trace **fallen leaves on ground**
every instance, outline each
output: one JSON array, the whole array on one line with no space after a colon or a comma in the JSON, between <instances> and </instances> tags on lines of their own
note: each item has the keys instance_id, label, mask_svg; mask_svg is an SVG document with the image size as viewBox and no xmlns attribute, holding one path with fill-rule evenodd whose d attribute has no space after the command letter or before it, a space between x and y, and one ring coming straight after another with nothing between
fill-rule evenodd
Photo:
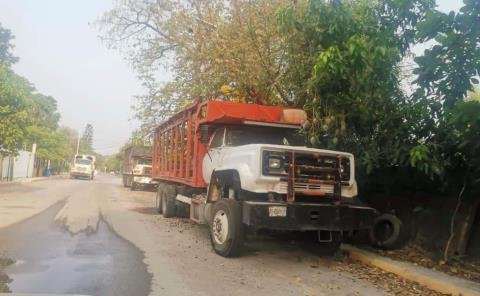
<instances>
[{"instance_id":1,"label":"fallen leaves on ground","mask_svg":"<svg viewBox=\"0 0 480 296\"><path fill-rule=\"evenodd\" d=\"M408 245L399 250L387 251L370 248L367 249L383 256L399 261L411 262L411 263L444 273L480 283L480 261L474 261L466 262L466 260L453 258L450 262L442 264L439 260L435 260L431 252L429 252L420 246L415 244Z\"/></svg>"},{"instance_id":2,"label":"fallen leaves on ground","mask_svg":"<svg viewBox=\"0 0 480 296\"><path fill-rule=\"evenodd\" d=\"M404 296L411 295L434 296L446 295L429 289L417 283L406 280L392 273L386 272L383 270L354 260L348 257L343 258L339 258L332 262L331 269L341 272L347 272L352 274L357 278L368 281L376 287L385 291L390 294Z\"/></svg>"}]
</instances>

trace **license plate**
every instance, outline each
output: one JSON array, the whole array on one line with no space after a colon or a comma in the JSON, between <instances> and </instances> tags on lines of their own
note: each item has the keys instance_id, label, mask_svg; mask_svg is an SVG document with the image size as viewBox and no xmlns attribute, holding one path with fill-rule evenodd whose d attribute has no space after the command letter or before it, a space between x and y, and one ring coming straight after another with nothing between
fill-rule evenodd
<instances>
[{"instance_id":1,"label":"license plate","mask_svg":"<svg viewBox=\"0 0 480 296\"><path fill-rule=\"evenodd\" d=\"M287 211L287 207L281 206L270 206L269 209L269 217L286 217Z\"/></svg>"}]
</instances>

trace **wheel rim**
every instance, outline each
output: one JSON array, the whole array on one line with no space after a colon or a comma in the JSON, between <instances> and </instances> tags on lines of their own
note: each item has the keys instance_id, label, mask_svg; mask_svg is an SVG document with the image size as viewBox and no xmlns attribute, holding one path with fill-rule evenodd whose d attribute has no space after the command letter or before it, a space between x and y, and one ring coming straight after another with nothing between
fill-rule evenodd
<instances>
[{"instance_id":1,"label":"wheel rim","mask_svg":"<svg viewBox=\"0 0 480 296\"><path fill-rule=\"evenodd\" d=\"M228 218L226 214L223 210L218 210L215 214L212 225L212 229L213 237L216 243L219 244L223 244L226 242L228 235Z\"/></svg>"}]
</instances>

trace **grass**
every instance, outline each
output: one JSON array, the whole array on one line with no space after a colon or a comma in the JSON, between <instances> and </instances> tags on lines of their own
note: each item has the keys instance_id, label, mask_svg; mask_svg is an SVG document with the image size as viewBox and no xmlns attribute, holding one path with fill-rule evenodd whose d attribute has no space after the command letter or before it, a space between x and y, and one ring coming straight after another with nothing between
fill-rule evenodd
<instances>
[{"instance_id":1,"label":"grass","mask_svg":"<svg viewBox=\"0 0 480 296\"><path fill-rule=\"evenodd\" d=\"M3 273L4 268L14 263L14 261L10 259L0 257L0 293L7 293L11 292L8 286L8 283L12 282L11 281L7 274Z\"/></svg>"}]
</instances>

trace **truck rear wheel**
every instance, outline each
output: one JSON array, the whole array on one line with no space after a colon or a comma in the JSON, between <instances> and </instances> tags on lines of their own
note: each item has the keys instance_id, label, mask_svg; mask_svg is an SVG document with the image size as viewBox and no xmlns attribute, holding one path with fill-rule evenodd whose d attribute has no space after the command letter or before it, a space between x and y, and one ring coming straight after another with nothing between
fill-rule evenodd
<instances>
[{"instance_id":1,"label":"truck rear wheel","mask_svg":"<svg viewBox=\"0 0 480 296\"><path fill-rule=\"evenodd\" d=\"M161 214L162 214L162 205L163 187L165 187L161 184L160 183L157 189L156 198L156 200L155 207L158 213Z\"/></svg>"},{"instance_id":2,"label":"truck rear wheel","mask_svg":"<svg viewBox=\"0 0 480 296\"><path fill-rule=\"evenodd\" d=\"M176 193L176 188L172 185L165 185L163 190L162 193L163 193L161 197L162 207L162 212L164 217L167 218L175 217L176 209L175 203Z\"/></svg>"},{"instance_id":3,"label":"truck rear wheel","mask_svg":"<svg viewBox=\"0 0 480 296\"><path fill-rule=\"evenodd\" d=\"M216 253L224 257L230 257L237 256L241 250L244 240L244 229L241 216L242 213L241 208L241 204L237 201L230 199L221 199L213 204L210 227L210 235L213 248Z\"/></svg>"}]
</instances>

